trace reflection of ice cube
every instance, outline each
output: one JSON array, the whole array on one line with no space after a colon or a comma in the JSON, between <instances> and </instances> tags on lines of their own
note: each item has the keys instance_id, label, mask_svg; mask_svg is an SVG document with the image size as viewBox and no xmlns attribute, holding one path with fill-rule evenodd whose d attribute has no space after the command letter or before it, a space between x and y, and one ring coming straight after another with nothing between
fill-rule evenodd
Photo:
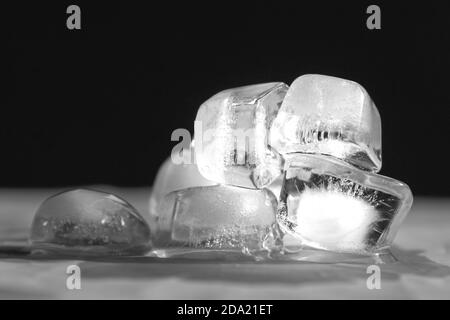
<instances>
[{"instance_id":1,"label":"reflection of ice cube","mask_svg":"<svg viewBox=\"0 0 450 320\"><path fill-rule=\"evenodd\" d=\"M190 188L173 192L164 197L160 203L157 210L159 217L157 224L157 231L154 235L155 245L161 247L185 247L207 249L234 250L245 252L251 252L265 249L269 238L272 234L275 225L277 202L273 194L268 190L254 190L230 186L219 185L215 186Z\"/></svg>"},{"instance_id":2,"label":"reflection of ice cube","mask_svg":"<svg viewBox=\"0 0 450 320\"><path fill-rule=\"evenodd\" d=\"M217 183L208 180L202 176L199 172L196 164L175 164L170 157L160 166L154 182L150 199L150 213L152 216L157 215L157 207L162 198L169 193L178 190L194 187L217 185Z\"/></svg>"},{"instance_id":3,"label":"reflection of ice cube","mask_svg":"<svg viewBox=\"0 0 450 320\"><path fill-rule=\"evenodd\" d=\"M31 238L33 249L38 250L42 249L64 254L84 254L88 255L109 254L138 254L147 251L150 247L150 231L148 225L137 211L129 204L123 200L111 194L89 190L78 189L61 193L51 197L44 201L38 209L34 218L31 231Z\"/></svg>"},{"instance_id":4,"label":"reflection of ice cube","mask_svg":"<svg viewBox=\"0 0 450 320\"><path fill-rule=\"evenodd\" d=\"M270 144L281 154L295 153L299 152L330 155L341 159L364 170L378 172L381 168L381 120L377 108L364 88L355 82L333 77L320 75L305 75L296 79L290 87L271 129L270 138Z\"/></svg>"},{"instance_id":5,"label":"reflection of ice cube","mask_svg":"<svg viewBox=\"0 0 450 320\"><path fill-rule=\"evenodd\" d=\"M201 174L210 180L226 184L250 188L260 188L269 184L281 173L283 162L282 157L268 146L268 131L277 113L288 87L282 83L267 83L257 85L247 86L220 92L201 105L198 111L196 119L201 126L201 133L197 125L195 134L197 163Z\"/></svg>"},{"instance_id":6,"label":"reflection of ice cube","mask_svg":"<svg viewBox=\"0 0 450 320\"><path fill-rule=\"evenodd\" d=\"M296 237L301 245L334 251L363 253L374 252L389 247L402 221L411 207L412 201L412 195L407 185L399 181L386 177L357 169L340 160L328 156L306 155L299 155L292 160L290 168L285 172L285 179L281 193L277 217L282 230Z\"/></svg>"}]
</instances>

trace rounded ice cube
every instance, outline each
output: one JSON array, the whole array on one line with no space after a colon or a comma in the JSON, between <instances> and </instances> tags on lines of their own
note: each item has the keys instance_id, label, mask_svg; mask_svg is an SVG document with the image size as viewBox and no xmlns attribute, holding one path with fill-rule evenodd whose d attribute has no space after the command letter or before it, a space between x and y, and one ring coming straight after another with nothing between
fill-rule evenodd
<instances>
[{"instance_id":1,"label":"rounded ice cube","mask_svg":"<svg viewBox=\"0 0 450 320\"><path fill-rule=\"evenodd\" d=\"M310 74L301 76L294 81L287 92L277 116L273 123L270 133L270 145L283 155L294 153L306 153L330 155L343 160L361 169L378 173L382 166L381 153L381 121L379 113L374 103L367 92L362 86L355 82L330 76Z\"/></svg>"},{"instance_id":2,"label":"rounded ice cube","mask_svg":"<svg viewBox=\"0 0 450 320\"><path fill-rule=\"evenodd\" d=\"M218 185L216 183L205 178L200 174L196 164L195 163L187 164L175 164L169 156L162 164L159 169L154 182L150 198L150 214L155 216L157 207L162 198L169 193L178 190L194 187Z\"/></svg>"},{"instance_id":3,"label":"rounded ice cube","mask_svg":"<svg viewBox=\"0 0 450 320\"><path fill-rule=\"evenodd\" d=\"M276 218L277 200L269 189L255 190L231 186L218 185L216 186L198 187L175 191L167 195L160 203L157 210L159 217L157 231L153 234L155 246L163 247L234 250L250 252L267 249L264 244L271 235L276 224Z\"/></svg>"},{"instance_id":4,"label":"rounded ice cube","mask_svg":"<svg viewBox=\"0 0 450 320\"><path fill-rule=\"evenodd\" d=\"M44 250L62 254L89 255L107 254L114 255L121 255L140 254L150 249L150 229L145 221L135 208L115 195L86 189L78 189L60 193L50 197L41 204L36 213L32 225L30 238L33 250Z\"/></svg>"}]
</instances>

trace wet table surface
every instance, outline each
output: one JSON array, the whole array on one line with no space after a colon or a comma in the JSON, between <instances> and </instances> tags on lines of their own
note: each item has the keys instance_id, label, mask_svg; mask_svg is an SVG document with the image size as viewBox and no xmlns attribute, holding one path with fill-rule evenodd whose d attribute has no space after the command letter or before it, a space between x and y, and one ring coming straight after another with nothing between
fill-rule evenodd
<instances>
[{"instance_id":1,"label":"wet table surface","mask_svg":"<svg viewBox=\"0 0 450 320\"><path fill-rule=\"evenodd\" d=\"M368 264L362 263L259 262L240 261L206 261L175 259L161 259L149 257L137 258L95 259L89 261L51 258L38 258L8 250L10 245L26 239L34 213L41 201L60 190L36 189L2 189L0 193L0 299L214 299L344 299L348 298L365 299L450 299L450 199L426 198L416 198L412 210L400 230L391 251L399 261L379 265L381 272L381 289L368 290L367 280L370 275L367 271ZM95 189L113 192L129 201L145 216L150 188L124 189L102 186ZM79 265L81 272L81 290L68 290L66 284L67 276L66 271L69 265Z\"/></svg>"}]
</instances>

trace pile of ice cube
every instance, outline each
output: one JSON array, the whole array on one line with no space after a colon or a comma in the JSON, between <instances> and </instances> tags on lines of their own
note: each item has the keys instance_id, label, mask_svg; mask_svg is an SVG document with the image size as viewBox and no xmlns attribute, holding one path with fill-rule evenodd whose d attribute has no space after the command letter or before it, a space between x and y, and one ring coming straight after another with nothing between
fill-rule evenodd
<instances>
[{"instance_id":1,"label":"pile of ice cube","mask_svg":"<svg viewBox=\"0 0 450 320\"><path fill-rule=\"evenodd\" d=\"M215 95L202 104L197 112L194 141L187 152L194 151L196 160L192 163L176 164L168 158L158 172L150 199L150 216L148 224L130 205L112 196L74 191L47 200L38 211L33 224L32 240L37 249L55 246L75 248L79 252L100 252L126 254L148 250L151 241L154 254L161 257L198 252L239 252L257 257L260 253L285 253L306 249L315 249L362 254L377 253L389 246L412 204L412 196L407 184L378 174L381 168L381 121L377 108L364 88L355 82L323 75L305 75L296 79L289 88L285 83L270 83L247 86L223 91ZM99 206L99 200L110 207Z\"/></svg>"},{"instance_id":2,"label":"pile of ice cube","mask_svg":"<svg viewBox=\"0 0 450 320\"><path fill-rule=\"evenodd\" d=\"M314 248L341 252L372 253L388 247L412 203L412 196L407 184L376 174L381 168L381 121L377 108L364 88L355 82L323 75L305 75L296 79L289 88L285 83L271 83L247 86L220 92L201 105L196 116L195 148L196 164L174 165L169 158L158 173L150 206L156 244L163 247L169 246L226 249L235 248L250 252L262 250L279 250L285 233L296 239L285 244L285 248Z\"/></svg>"}]
</instances>

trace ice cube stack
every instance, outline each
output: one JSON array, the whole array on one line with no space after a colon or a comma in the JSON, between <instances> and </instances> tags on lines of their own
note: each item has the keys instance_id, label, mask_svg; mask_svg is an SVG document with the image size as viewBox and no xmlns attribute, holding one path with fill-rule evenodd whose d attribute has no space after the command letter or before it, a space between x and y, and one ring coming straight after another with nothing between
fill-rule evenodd
<instances>
[{"instance_id":1,"label":"ice cube stack","mask_svg":"<svg viewBox=\"0 0 450 320\"><path fill-rule=\"evenodd\" d=\"M239 251L250 254L268 250L276 242L278 226L276 222L277 198L267 186L282 174L284 158L268 144L269 130L277 114L288 88L284 83L267 83L223 91L215 95L200 106L196 120L200 127L196 128L194 145L196 164L175 165L169 158L161 168L157 176L150 202L151 225L155 245L162 247L190 248L231 251Z\"/></svg>"},{"instance_id":2,"label":"ice cube stack","mask_svg":"<svg viewBox=\"0 0 450 320\"><path fill-rule=\"evenodd\" d=\"M270 83L247 86L220 92L201 105L196 118L195 147L196 164L176 165L167 160L158 173L150 203L152 235L157 246L165 247L176 246L201 249L240 250L246 253L279 249L278 228L295 239L293 246L299 249L308 247L333 251L368 254L381 251L389 246L412 203L412 196L407 184L377 174L381 168L381 121L377 108L364 88L355 82L323 75L305 75L296 79L290 87L283 83Z\"/></svg>"},{"instance_id":3,"label":"ice cube stack","mask_svg":"<svg viewBox=\"0 0 450 320\"><path fill-rule=\"evenodd\" d=\"M376 174L381 168L381 120L377 108L364 88L355 82L323 75L305 75L296 79L292 84L286 96L270 131L270 144L285 157L287 163L284 178L283 186L279 199L277 219L282 230L298 239L299 246L308 246L316 248L342 252L367 253L379 251L389 246L412 203L412 195L407 185L399 181Z\"/></svg>"}]
</instances>

